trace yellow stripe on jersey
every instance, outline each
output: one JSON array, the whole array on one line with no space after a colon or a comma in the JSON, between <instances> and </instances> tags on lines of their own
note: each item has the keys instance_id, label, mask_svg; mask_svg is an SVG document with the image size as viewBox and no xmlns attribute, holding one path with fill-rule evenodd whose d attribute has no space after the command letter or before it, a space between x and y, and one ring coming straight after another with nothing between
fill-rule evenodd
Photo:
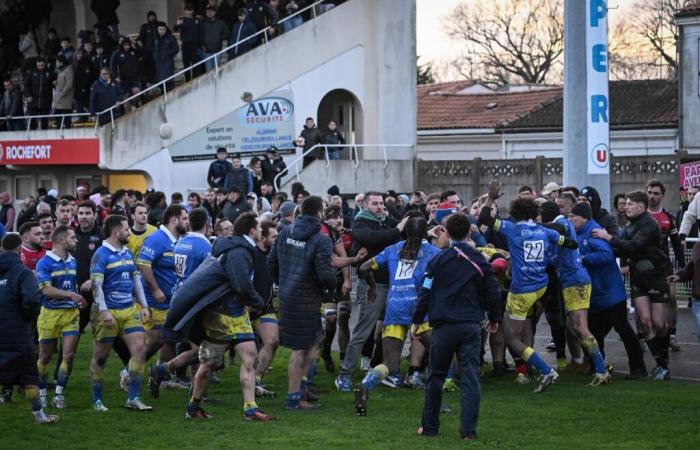
<instances>
[{"instance_id":1,"label":"yellow stripe on jersey","mask_svg":"<svg viewBox=\"0 0 700 450\"><path fill-rule=\"evenodd\" d=\"M503 222L499 219L495 219L493 229L496 231L500 231L500 227L502 223Z\"/></svg>"},{"instance_id":2,"label":"yellow stripe on jersey","mask_svg":"<svg viewBox=\"0 0 700 450\"><path fill-rule=\"evenodd\" d=\"M56 277L66 275L76 275L76 271L74 270L61 270L57 271L51 272L50 276L52 277Z\"/></svg>"},{"instance_id":3,"label":"yellow stripe on jersey","mask_svg":"<svg viewBox=\"0 0 700 450\"><path fill-rule=\"evenodd\" d=\"M378 271L380 268L375 258L372 258L371 261L370 266L371 270L376 271Z\"/></svg>"},{"instance_id":4,"label":"yellow stripe on jersey","mask_svg":"<svg viewBox=\"0 0 700 450\"><path fill-rule=\"evenodd\" d=\"M39 289L42 289L46 287L51 287L52 285L50 281L47 281L39 283Z\"/></svg>"},{"instance_id":5,"label":"yellow stripe on jersey","mask_svg":"<svg viewBox=\"0 0 700 450\"><path fill-rule=\"evenodd\" d=\"M172 252L164 252L162 255L162 256L167 257L174 257L174 253Z\"/></svg>"}]
</instances>

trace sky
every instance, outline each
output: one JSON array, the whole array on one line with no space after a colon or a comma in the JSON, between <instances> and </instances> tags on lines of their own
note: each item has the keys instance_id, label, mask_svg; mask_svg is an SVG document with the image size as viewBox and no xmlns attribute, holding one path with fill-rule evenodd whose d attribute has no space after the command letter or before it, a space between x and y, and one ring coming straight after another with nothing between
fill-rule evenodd
<instances>
[{"instance_id":1,"label":"sky","mask_svg":"<svg viewBox=\"0 0 700 450\"><path fill-rule=\"evenodd\" d=\"M441 62L447 61L459 54L459 46L449 38L443 27L443 19L453 8L461 2L465 2L469 4L474 4L480 1L491 1L489 0L416 0L417 6L417 50L421 63L434 62L439 66ZM635 0L608 0L611 26L615 23L616 17L620 17L623 12Z\"/></svg>"}]
</instances>

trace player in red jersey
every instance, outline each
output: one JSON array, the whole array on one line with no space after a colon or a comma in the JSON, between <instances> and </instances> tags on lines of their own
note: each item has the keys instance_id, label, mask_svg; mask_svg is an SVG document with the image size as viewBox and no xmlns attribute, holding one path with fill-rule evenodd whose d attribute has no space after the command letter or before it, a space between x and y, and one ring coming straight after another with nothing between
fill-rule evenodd
<instances>
[{"instance_id":1,"label":"player in red jersey","mask_svg":"<svg viewBox=\"0 0 700 450\"><path fill-rule=\"evenodd\" d=\"M36 269L36 265L41 258L45 255L46 249L42 247L43 241L42 231L39 222L25 222L20 228L19 232L22 240L21 251L21 258L23 265L33 271Z\"/></svg>"}]
</instances>

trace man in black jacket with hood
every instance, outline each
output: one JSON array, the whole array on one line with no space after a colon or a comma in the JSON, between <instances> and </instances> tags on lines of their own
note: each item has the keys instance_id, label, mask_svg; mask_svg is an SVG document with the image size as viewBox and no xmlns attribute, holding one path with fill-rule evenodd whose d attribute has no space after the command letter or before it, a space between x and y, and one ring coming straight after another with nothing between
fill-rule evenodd
<instances>
[{"instance_id":1,"label":"man in black jacket with hood","mask_svg":"<svg viewBox=\"0 0 700 450\"><path fill-rule=\"evenodd\" d=\"M580 192L578 200L588 203L591 208L593 219L599 224L611 235L616 236L620 236L620 229L616 217L600 206L602 205L600 196L596 189L590 186L585 186Z\"/></svg>"},{"instance_id":2,"label":"man in black jacket with hood","mask_svg":"<svg viewBox=\"0 0 700 450\"><path fill-rule=\"evenodd\" d=\"M20 256L21 239L17 234L5 236L2 240L3 251L0 255L0 383L3 387L3 402L9 401L13 385L24 385L26 399L30 400L36 424L52 423L58 421L58 417L46 414L42 409L38 387L39 379L34 348L33 328L41 307L38 285L32 272L22 264Z\"/></svg>"},{"instance_id":3,"label":"man in black jacket with hood","mask_svg":"<svg viewBox=\"0 0 700 450\"><path fill-rule=\"evenodd\" d=\"M311 399L306 386L302 384L302 378L308 371L314 359L323 336L321 321L321 304L331 299L336 285L336 273L331 267L332 244L329 238L320 233L323 208L322 199L313 195L304 200L301 207L301 215L291 224L281 230L268 258L268 267L273 279L279 286L280 310L281 319L280 344L292 350L288 368L288 393L286 401L287 409L296 410L316 409L319 405L313 405L306 400Z\"/></svg>"}]
</instances>

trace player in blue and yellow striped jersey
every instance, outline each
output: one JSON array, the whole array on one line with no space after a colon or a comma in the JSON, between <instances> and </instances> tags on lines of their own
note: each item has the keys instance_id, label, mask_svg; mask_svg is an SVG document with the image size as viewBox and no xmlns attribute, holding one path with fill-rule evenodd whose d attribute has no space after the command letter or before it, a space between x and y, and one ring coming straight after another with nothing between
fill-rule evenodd
<instances>
[{"instance_id":1,"label":"player in blue and yellow striped jersey","mask_svg":"<svg viewBox=\"0 0 700 450\"><path fill-rule=\"evenodd\" d=\"M77 293L76 278L77 263L71 254L75 249L77 242L75 232L66 226L59 226L52 233L53 250L46 253L36 266L36 276L42 295L42 305L37 324L39 341L39 355L37 363L39 375L39 394L43 407L46 407L47 388L49 372L48 366L56 349L58 339L61 338L61 348L63 356L58 373L55 394L51 404L58 409L66 409L63 391L66 385L72 368L75 352L79 338L79 308L84 308L87 304L84 298Z\"/></svg>"},{"instance_id":2,"label":"player in blue and yellow striped jersey","mask_svg":"<svg viewBox=\"0 0 700 450\"><path fill-rule=\"evenodd\" d=\"M489 187L488 199L480 213L479 222L506 236L511 257L511 271L512 279L506 305L506 314L504 318L504 331L507 343L512 353L519 356L542 374L535 392L542 392L558 379L558 373L549 367L535 351L521 340L522 333L528 313L532 307L544 294L548 283L546 254L552 246L562 246L568 248L578 248L577 242L537 223L540 214L538 205L530 198L517 198L511 201L509 211L514 222L496 219L491 216L491 205L502 195L499 182L493 181Z\"/></svg>"},{"instance_id":3,"label":"player in blue and yellow striped jersey","mask_svg":"<svg viewBox=\"0 0 700 450\"><path fill-rule=\"evenodd\" d=\"M96 411L103 412L109 410L103 405L102 395L104 367L115 337L119 336L125 341L131 355L128 365L129 376L128 397L125 408L146 411L153 409L141 402L140 395L142 374L145 363L145 336L143 324L150 321L150 313L132 254L125 246L128 241L129 229L126 217L116 215L105 218L103 227L105 239L102 246L93 255L90 270L94 303L92 312L93 346L93 354L90 366L92 381L93 406ZM141 307L140 311L135 302Z\"/></svg>"}]
</instances>

